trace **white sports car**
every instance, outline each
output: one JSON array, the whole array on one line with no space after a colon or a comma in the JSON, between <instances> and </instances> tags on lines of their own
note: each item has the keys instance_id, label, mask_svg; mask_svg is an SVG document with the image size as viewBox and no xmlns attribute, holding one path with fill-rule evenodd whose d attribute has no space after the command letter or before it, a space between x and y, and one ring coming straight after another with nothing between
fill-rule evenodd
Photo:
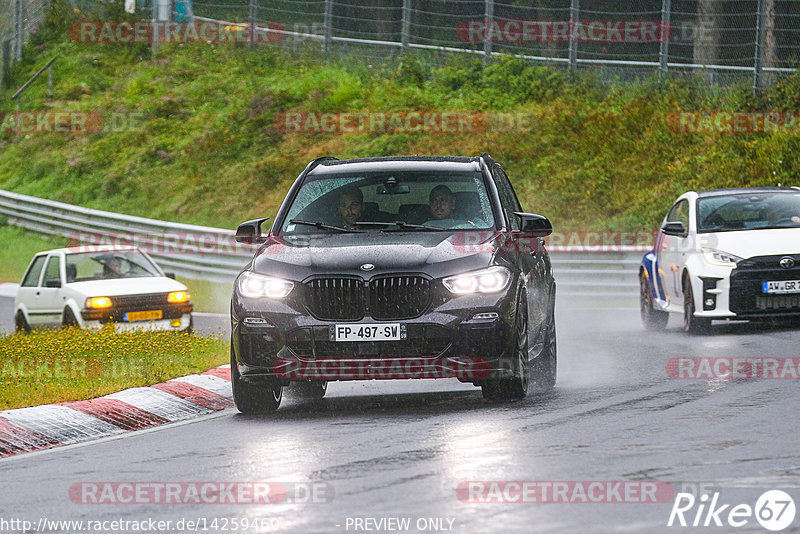
<instances>
[{"instance_id":1,"label":"white sports car","mask_svg":"<svg viewBox=\"0 0 800 534\"><path fill-rule=\"evenodd\" d=\"M36 327L76 326L84 328L98 328L111 322L117 331L146 330L191 331L193 307L187 287L163 272L148 255L134 247L90 246L43 251L35 255L22 279L14 304L15 322L18 331L26 331Z\"/></svg>"},{"instance_id":2,"label":"white sports car","mask_svg":"<svg viewBox=\"0 0 800 534\"><path fill-rule=\"evenodd\" d=\"M641 318L646 329L663 329L667 326L668 312L683 313L685 331L701 334L710 327L712 319L751 319L779 316L800 315L800 187L764 187L697 191L687 192L679 197L667 214L656 239L654 249L645 255L639 269Z\"/></svg>"}]
</instances>

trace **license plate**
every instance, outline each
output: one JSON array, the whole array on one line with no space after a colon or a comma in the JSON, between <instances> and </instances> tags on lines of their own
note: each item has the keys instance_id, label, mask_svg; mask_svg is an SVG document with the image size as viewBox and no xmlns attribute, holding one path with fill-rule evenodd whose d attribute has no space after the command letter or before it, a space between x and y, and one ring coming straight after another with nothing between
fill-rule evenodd
<instances>
[{"instance_id":1,"label":"license plate","mask_svg":"<svg viewBox=\"0 0 800 534\"><path fill-rule=\"evenodd\" d=\"M162 310L154 310L152 311L128 312L123 315L123 320L127 322L131 322L149 320L154 320L161 319L163 316Z\"/></svg>"},{"instance_id":2,"label":"license plate","mask_svg":"<svg viewBox=\"0 0 800 534\"><path fill-rule=\"evenodd\" d=\"M783 294L800 293L800 280L787 280L783 281L763 281L762 292L766 294Z\"/></svg>"},{"instance_id":3,"label":"license plate","mask_svg":"<svg viewBox=\"0 0 800 534\"><path fill-rule=\"evenodd\" d=\"M385 323L383 324L343 324L331 325L329 331L329 337L331 341L394 341L406 339L406 325L398 323Z\"/></svg>"}]
</instances>

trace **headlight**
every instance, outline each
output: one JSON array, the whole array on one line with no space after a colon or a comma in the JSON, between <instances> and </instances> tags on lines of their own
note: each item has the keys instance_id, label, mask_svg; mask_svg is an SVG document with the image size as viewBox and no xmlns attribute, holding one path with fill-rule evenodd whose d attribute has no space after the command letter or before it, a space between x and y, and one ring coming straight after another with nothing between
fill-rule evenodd
<instances>
[{"instance_id":1,"label":"headlight","mask_svg":"<svg viewBox=\"0 0 800 534\"><path fill-rule=\"evenodd\" d=\"M251 273L244 273L240 278L238 282L239 290L244 297L251 298L260 298L265 297L275 299L281 299L286 297L293 289L294 283L282 279Z\"/></svg>"},{"instance_id":2,"label":"headlight","mask_svg":"<svg viewBox=\"0 0 800 534\"><path fill-rule=\"evenodd\" d=\"M450 292L461 295L474 293L478 292L483 293L495 293L504 290L509 284L511 278L511 274L509 270L500 266L494 266L489 268L478 271L448 277L443 279L443 284Z\"/></svg>"},{"instance_id":3,"label":"headlight","mask_svg":"<svg viewBox=\"0 0 800 534\"><path fill-rule=\"evenodd\" d=\"M184 303L190 301L190 294L185 291L176 291L168 294L168 299L167 299L169 303Z\"/></svg>"},{"instance_id":4,"label":"headlight","mask_svg":"<svg viewBox=\"0 0 800 534\"><path fill-rule=\"evenodd\" d=\"M721 251L715 249L703 248L702 251L707 262L711 264L724 266L734 268L736 268L738 262L744 260L741 257Z\"/></svg>"},{"instance_id":5,"label":"headlight","mask_svg":"<svg viewBox=\"0 0 800 534\"><path fill-rule=\"evenodd\" d=\"M95 297L86 299L85 307L91 309L101 309L111 307L112 303L110 298L106 297Z\"/></svg>"}]
</instances>

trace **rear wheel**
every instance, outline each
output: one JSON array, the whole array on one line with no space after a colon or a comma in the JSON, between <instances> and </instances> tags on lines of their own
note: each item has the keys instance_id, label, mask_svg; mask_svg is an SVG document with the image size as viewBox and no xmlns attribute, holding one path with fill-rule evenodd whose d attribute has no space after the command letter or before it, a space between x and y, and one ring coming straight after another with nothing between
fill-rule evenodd
<instances>
[{"instance_id":1,"label":"rear wheel","mask_svg":"<svg viewBox=\"0 0 800 534\"><path fill-rule=\"evenodd\" d=\"M529 383L528 338L527 315L527 307L523 299L519 304L514 333L513 341L509 349L514 356L512 361L514 365L513 376L508 378L488 380L482 386L483 397L490 400L511 400L524 398L527 394Z\"/></svg>"},{"instance_id":2,"label":"rear wheel","mask_svg":"<svg viewBox=\"0 0 800 534\"><path fill-rule=\"evenodd\" d=\"M26 333L32 331L30 326L25 318L24 314L20 309L15 316L15 332L24 332Z\"/></svg>"},{"instance_id":3,"label":"rear wheel","mask_svg":"<svg viewBox=\"0 0 800 534\"><path fill-rule=\"evenodd\" d=\"M245 414L269 413L275 411L280 405L282 398L282 386L276 377L264 377L263 381L256 383L248 383L240 376L235 356L231 346L231 379L234 402L238 410Z\"/></svg>"},{"instance_id":4,"label":"rear wheel","mask_svg":"<svg viewBox=\"0 0 800 534\"><path fill-rule=\"evenodd\" d=\"M547 325L545 327L542 352L531 364L531 380L537 389L542 390L546 390L550 389L555 385L557 378L557 345L556 334L555 309L554 298L550 305L550 311Z\"/></svg>"},{"instance_id":5,"label":"rear wheel","mask_svg":"<svg viewBox=\"0 0 800 534\"><path fill-rule=\"evenodd\" d=\"M664 330L667 326L669 317L667 312L654 309L651 289L648 280L643 271L640 275L640 313L642 325L648 330Z\"/></svg>"},{"instance_id":6,"label":"rear wheel","mask_svg":"<svg viewBox=\"0 0 800 534\"><path fill-rule=\"evenodd\" d=\"M308 399L321 399L326 395L328 381L312 380L305 382L300 382L295 385L295 389L299 396Z\"/></svg>"},{"instance_id":7,"label":"rear wheel","mask_svg":"<svg viewBox=\"0 0 800 534\"><path fill-rule=\"evenodd\" d=\"M690 281L687 276L684 280L683 286L684 300L684 331L693 334L706 334L710 330L711 322L709 318L695 316L695 301Z\"/></svg>"}]
</instances>

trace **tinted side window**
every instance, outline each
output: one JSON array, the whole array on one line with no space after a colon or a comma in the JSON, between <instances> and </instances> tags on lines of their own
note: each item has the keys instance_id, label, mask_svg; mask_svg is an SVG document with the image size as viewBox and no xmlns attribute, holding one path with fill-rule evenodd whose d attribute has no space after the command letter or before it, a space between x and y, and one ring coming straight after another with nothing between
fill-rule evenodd
<instances>
[{"instance_id":1,"label":"tinted side window","mask_svg":"<svg viewBox=\"0 0 800 534\"><path fill-rule=\"evenodd\" d=\"M28 270L21 284L22 287L35 287L38 283L39 279L46 256L37 256L34 260Z\"/></svg>"},{"instance_id":2,"label":"tinted side window","mask_svg":"<svg viewBox=\"0 0 800 534\"><path fill-rule=\"evenodd\" d=\"M667 222L679 222L683 223L684 227L688 229L689 225L689 205L688 200L684 199L675 204L671 209L667 217Z\"/></svg>"},{"instance_id":3,"label":"tinted side window","mask_svg":"<svg viewBox=\"0 0 800 534\"><path fill-rule=\"evenodd\" d=\"M48 261L47 266L45 270L44 282L51 280L60 280L60 257L56 256L51 256Z\"/></svg>"},{"instance_id":4,"label":"tinted side window","mask_svg":"<svg viewBox=\"0 0 800 534\"><path fill-rule=\"evenodd\" d=\"M492 170L492 174L494 178L503 207L504 214L512 230L521 230L520 221L518 216L514 215L514 211L521 211L520 205L515 195L508 179L502 169L495 166Z\"/></svg>"}]
</instances>

